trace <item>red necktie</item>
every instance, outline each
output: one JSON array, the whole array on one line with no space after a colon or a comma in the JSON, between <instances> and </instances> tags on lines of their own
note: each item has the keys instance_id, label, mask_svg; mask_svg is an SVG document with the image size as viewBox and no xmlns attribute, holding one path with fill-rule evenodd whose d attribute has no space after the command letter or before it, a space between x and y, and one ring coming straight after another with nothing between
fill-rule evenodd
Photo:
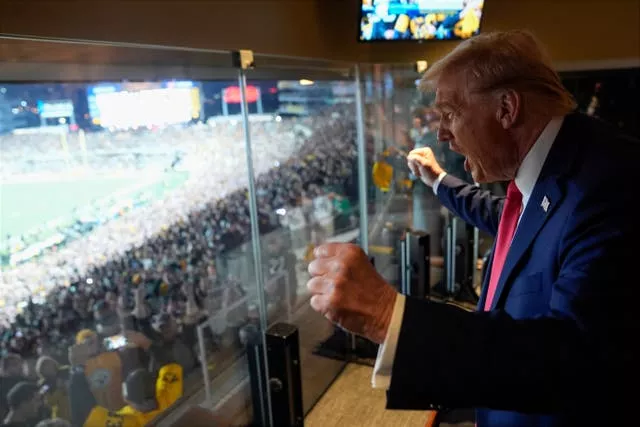
<instances>
[{"instance_id":1,"label":"red necktie","mask_svg":"<svg viewBox=\"0 0 640 427\"><path fill-rule=\"evenodd\" d=\"M508 186L506 198L501 215L490 274L490 279L484 307L485 312L489 310L496 291L499 279L515 232L522 207L522 195L513 181L511 181Z\"/></svg>"}]
</instances>

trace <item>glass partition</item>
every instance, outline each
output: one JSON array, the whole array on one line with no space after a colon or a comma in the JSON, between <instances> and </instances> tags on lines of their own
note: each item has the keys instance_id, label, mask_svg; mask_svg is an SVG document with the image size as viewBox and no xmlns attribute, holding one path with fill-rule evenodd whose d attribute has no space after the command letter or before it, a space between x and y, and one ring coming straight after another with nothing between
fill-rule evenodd
<instances>
[{"instance_id":1,"label":"glass partition","mask_svg":"<svg viewBox=\"0 0 640 427\"><path fill-rule=\"evenodd\" d=\"M435 94L422 92L419 88L420 75L412 65L385 65L377 64L363 68L362 83L366 109L366 132L368 152L369 239L369 251L376 261L376 266L388 280L397 284L400 280L399 269L400 254L397 243L405 229L427 232L430 237L430 282L434 293L459 296L462 288L475 291L467 298L473 303L481 278L478 268L483 262L476 262L492 244L491 239L468 227L442 206L430 188L410 173L406 164L406 156L413 148L430 147L445 170L458 177L471 182L471 178L464 169L462 157L448 149L448 145L437 143L438 114L433 107ZM448 269L457 272L447 277L445 273ZM449 253L457 254L450 258Z\"/></svg>"},{"instance_id":2,"label":"glass partition","mask_svg":"<svg viewBox=\"0 0 640 427\"><path fill-rule=\"evenodd\" d=\"M278 106L276 110L250 115L249 132L253 152L256 202L259 219L261 264L268 327L280 321L297 325L299 332L303 406L305 413L313 406L343 368L345 359L328 357L321 349L325 341L333 336L335 327L311 308L306 283L309 278L307 271L314 247L326 241L354 242L359 234L357 157L356 152L355 86L351 70L347 65L337 64L345 70L332 71L326 65L327 74L305 63L292 60L284 67L256 58L256 69L247 71L247 96L250 112L260 93L256 88L268 86L268 92L277 94ZM260 73L269 75L261 78Z\"/></svg>"},{"instance_id":3,"label":"glass partition","mask_svg":"<svg viewBox=\"0 0 640 427\"><path fill-rule=\"evenodd\" d=\"M187 406L204 403L232 422L250 423L253 412L258 418L268 416L267 408L251 408L250 390L239 386L247 381L247 363L241 329L261 317L258 282L253 274L251 225L247 208L248 172L244 128L237 99L238 74L228 53L118 45L0 38L0 198L1 210L0 349L2 353L0 416L30 413L29 418L8 420L29 425L46 418L62 418L76 425L120 425L127 418L143 412L146 422L170 422ZM275 114L274 97L270 84L256 87L262 92L261 113ZM235 392L241 405L224 406ZM273 162L262 165L261 174L273 167ZM289 152L274 160L285 162Z\"/></svg>"}]
</instances>

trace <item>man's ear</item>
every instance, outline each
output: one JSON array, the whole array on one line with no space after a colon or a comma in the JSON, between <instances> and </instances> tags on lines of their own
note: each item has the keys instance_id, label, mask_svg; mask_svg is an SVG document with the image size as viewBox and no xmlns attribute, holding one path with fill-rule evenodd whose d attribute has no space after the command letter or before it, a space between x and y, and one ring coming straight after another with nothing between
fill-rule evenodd
<instances>
[{"instance_id":1,"label":"man's ear","mask_svg":"<svg viewBox=\"0 0 640 427\"><path fill-rule=\"evenodd\" d=\"M519 114L521 107L521 98L519 93L512 89L505 89L498 92L498 102L497 119L505 130L514 126L517 122L519 118Z\"/></svg>"}]
</instances>

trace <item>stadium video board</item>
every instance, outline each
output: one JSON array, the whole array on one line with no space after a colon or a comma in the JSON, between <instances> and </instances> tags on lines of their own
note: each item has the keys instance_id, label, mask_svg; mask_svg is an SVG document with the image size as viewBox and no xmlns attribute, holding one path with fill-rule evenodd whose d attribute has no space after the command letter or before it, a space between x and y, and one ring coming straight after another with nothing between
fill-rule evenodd
<instances>
[{"instance_id":1,"label":"stadium video board","mask_svg":"<svg viewBox=\"0 0 640 427\"><path fill-rule=\"evenodd\" d=\"M201 111L201 100L200 89L196 83L189 81L168 81L164 82L129 82L102 84L88 87L88 101L89 111L93 124L112 129L134 129L144 127L154 127L185 123L200 117Z\"/></svg>"},{"instance_id":2,"label":"stadium video board","mask_svg":"<svg viewBox=\"0 0 640 427\"><path fill-rule=\"evenodd\" d=\"M484 0L361 0L359 21L359 41L364 42L389 41L411 41L418 42L434 40L459 40L469 38L479 33L484 11Z\"/></svg>"}]
</instances>

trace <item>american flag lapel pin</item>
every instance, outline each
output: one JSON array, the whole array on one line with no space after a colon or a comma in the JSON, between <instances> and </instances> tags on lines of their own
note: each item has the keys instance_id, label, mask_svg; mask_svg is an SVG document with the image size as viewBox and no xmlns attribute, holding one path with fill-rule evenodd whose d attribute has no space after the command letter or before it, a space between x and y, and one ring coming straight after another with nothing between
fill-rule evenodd
<instances>
[{"instance_id":1,"label":"american flag lapel pin","mask_svg":"<svg viewBox=\"0 0 640 427\"><path fill-rule=\"evenodd\" d=\"M544 197L541 203L541 207L542 207L545 213L547 212L550 205L550 202L546 195Z\"/></svg>"}]
</instances>

